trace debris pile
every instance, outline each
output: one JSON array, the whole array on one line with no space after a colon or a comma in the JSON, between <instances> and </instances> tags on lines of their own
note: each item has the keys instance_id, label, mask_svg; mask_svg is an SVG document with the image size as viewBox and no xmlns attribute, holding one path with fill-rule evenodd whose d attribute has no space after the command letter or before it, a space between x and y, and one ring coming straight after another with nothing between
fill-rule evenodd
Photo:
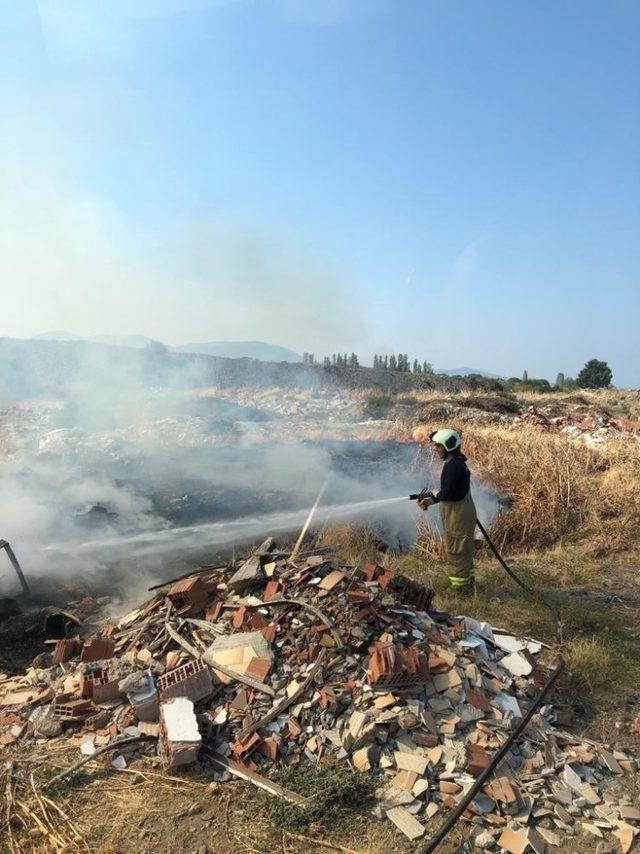
<instances>
[{"instance_id":1,"label":"debris pile","mask_svg":"<svg viewBox=\"0 0 640 854\"><path fill-rule=\"evenodd\" d=\"M590 445L603 443L613 438L624 436L637 436L637 427L632 420L625 418L615 419L606 412L598 412L586 413L582 411L571 414L553 417L550 413L546 413L531 404L524 412L513 419L511 427L531 426L546 432L560 433L570 438L579 439Z\"/></svg>"},{"instance_id":2,"label":"debris pile","mask_svg":"<svg viewBox=\"0 0 640 854\"><path fill-rule=\"evenodd\" d=\"M277 550L269 538L240 566L198 568L191 575L159 588L148 602L88 639L75 636L60 640L22 676L0 678L0 744L57 739L75 743L87 761L107 749L117 769L141 751L174 770L198 762L211 763L221 781L234 774L295 803L302 799L272 781L276 771L294 763L349 763L356 771L380 773L376 816L389 819L410 839L424 835L425 822L457 805L525 714L547 676L536 658L543 645L535 640L521 640L468 617L455 617L432 609L432 590L371 562L362 568L337 563L330 548L296 556ZM613 795L615 776L638 769L634 758L567 733L567 713L544 704L462 816L476 826L475 845L482 848L500 847L508 852L543 851L546 845L567 847L567 836L615 834L624 852L630 848L640 820L640 813L628 797Z\"/></svg>"}]
</instances>

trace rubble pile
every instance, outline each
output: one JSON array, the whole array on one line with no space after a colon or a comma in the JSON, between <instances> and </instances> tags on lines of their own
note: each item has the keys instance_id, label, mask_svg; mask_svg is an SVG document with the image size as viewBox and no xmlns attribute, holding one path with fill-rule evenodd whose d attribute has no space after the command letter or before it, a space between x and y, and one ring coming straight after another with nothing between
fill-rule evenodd
<instances>
[{"instance_id":1,"label":"rubble pile","mask_svg":"<svg viewBox=\"0 0 640 854\"><path fill-rule=\"evenodd\" d=\"M141 752L172 769L210 762L221 781L237 775L289 800L301 800L271 780L279 769L295 763L349 763L356 771L380 773L376 816L390 819L410 840L423 836L427 820L457 805L525 714L547 676L536 658L543 645L534 640L521 640L468 617L455 617L432 609L432 590L372 562L360 568L338 563L329 548L296 556L278 551L270 538L239 565L198 568L191 575L159 588L148 602L87 639L76 635L58 641L21 676L0 677L0 745L18 747L28 739L74 743L87 758L112 745L111 761L117 769ZM476 847L542 852L547 844L566 850L568 836L614 834L624 852L630 849L640 821L640 812L626 796L614 795L616 775L638 770L634 758L567 733L567 714L544 704L462 816L474 824Z\"/></svg>"},{"instance_id":2,"label":"rubble pile","mask_svg":"<svg viewBox=\"0 0 640 854\"><path fill-rule=\"evenodd\" d=\"M589 413L579 412L555 417L531 405L524 412L513 419L511 427L531 426L546 432L560 433L570 438L579 439L590 445L603 443L613 438L624 436L637 436L637 429L635 424L632 420L624 418L615 419L605 412L597 412Z\"/></svg>"}]
</instances>

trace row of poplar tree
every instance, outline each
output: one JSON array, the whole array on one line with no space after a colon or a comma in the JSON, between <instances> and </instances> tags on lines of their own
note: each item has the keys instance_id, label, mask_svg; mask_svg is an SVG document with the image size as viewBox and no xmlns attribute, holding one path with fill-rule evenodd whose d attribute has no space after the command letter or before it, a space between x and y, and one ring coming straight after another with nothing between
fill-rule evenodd
<instances>
[{"instance_id":1,"label":"row of poplar tree","mask_svg":"<svg viewBox=\"0 0 640 854\"><path fill-rule=\"evenodd\" d=\"M373 364L374 370L384 370L404 372L412 372L417 374L428 373L433 373L433 366L427 361L420 362L415 358L411 364L407 354L400 354L396 355L391 355L374 355Z\"/></svg>"},{"instance_id":2,"label":"row of poplar tree","mask_svg":"<svg viewBox=\"0 0 640 854\"><path fill-rule=\"evenodd\" d=\"M373 370L379 370L405 372L412 372L417 374L428 373L433 373L433 368L430 363L426 361L420 362L416 359L411 363L407 354L377 355L373 359ZM356 368L360 367L358 355L352 352L351 354L339 353L324 357L322 363L324 367L334 366ZM303 364L315 365L319 364L313 353L303 352Z\"/></svg>"}]
</instances>

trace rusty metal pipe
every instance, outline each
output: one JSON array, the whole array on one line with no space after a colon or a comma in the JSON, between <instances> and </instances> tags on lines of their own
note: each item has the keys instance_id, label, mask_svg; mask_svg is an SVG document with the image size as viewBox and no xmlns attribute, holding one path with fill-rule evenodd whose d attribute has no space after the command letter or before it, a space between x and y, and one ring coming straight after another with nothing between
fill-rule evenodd
<instances>
[{"instance_id":1,"label":"rusty metal pipe","mask_svg":"<svg viewBox=\"0 0 640 854\"><path fill-rule=\"evenodd\" d=\"M9 559L15 570L25 595L30 597L31 593L30 589L19 563L11 546L6 540L0 540L0 551L3 547L6 552Z\"/></svg>"}]
</instances>

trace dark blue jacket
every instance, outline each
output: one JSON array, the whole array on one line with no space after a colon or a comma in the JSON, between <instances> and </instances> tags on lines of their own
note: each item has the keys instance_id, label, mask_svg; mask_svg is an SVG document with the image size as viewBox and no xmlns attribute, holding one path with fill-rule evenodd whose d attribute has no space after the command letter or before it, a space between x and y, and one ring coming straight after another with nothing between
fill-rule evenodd
<instances>
[{"instance_id":1,"label":"dark blue jacket","mask_svg":"<svg viewBox=\"0 0 640 854\"><path fill-rule=\"evenodd\" d=\"M460 452L453 454L450 459L445 462L442 469L441 477L440 490L436 493L435 498L436 502L443 501L460 501L465 498L470 488L470 473L466 463L467 457Z\"/></svg>"}]
</instances>

